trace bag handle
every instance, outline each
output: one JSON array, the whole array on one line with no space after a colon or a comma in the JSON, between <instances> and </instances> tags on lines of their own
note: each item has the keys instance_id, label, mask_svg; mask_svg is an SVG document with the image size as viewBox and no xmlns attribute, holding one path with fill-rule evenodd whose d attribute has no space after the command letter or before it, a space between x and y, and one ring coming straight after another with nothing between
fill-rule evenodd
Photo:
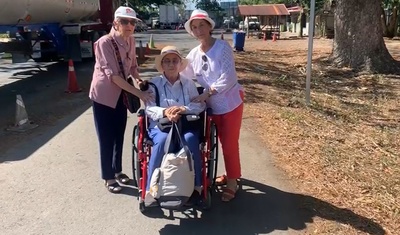
<instances>
[{"instance_id":1,"label":"bag handle","mask_svg":"<svg viewBox=\"0 0 400 235\"><path fill-rule=\"evenodd\" d=\"M192 160L192 155L184 138L182 138L182 137L177 124L176 122L173 122L167 137L164 147L164 155L168 154L170 149L173 135L174 129L178 137L180 145L180 147L184 149L186 155L188 160L189 168L190 171L193 171Z\"/></svg>"},{"instance_id":2,"label":"bag handle","mask_svg":"<svg viewBox=\"0 0 400 235\"><path fill-rule=\"evenodd\" d=\"M111 41L115 50L115 52L118 64L119 64L120 73L122 73L123 78L128 81L126 77L122 61L118 46L117 45L114 39L110 36Z\"/></svg>"}]
</instances>

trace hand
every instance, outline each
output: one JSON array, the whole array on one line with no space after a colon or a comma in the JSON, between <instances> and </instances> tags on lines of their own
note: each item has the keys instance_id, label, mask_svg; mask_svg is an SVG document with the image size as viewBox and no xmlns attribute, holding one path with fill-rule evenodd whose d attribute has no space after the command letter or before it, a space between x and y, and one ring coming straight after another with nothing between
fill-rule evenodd
<instances>
[{"instance_id":1,"label":"hand","mask_svg":"<svg viewBox=\"0 0 400 235\"><path fill-rule=\"evenodd\" d=\"M177 106L173 106L171 107L170 107L166 109L165 108L164 115L167 116L172 115L176 113L178 109L178 108Z\"/></svg>"},{"instance_id":2,"label":"hand","mask_svg":"<svg viewBox=\"0 0 400 235\"><path fill-rule=\"evenodd\" d=\"M138 86L141 91L146 91L150 88L149 87L148 81L140 79L141 78L134 78Z\"/></svg>"},{"instance_id":3,"label":"hand","mask_svg":"<svg viewBox=\"0 0 400 235\"><path fill-rule=\"evenodd\" d=\"M177 122L181 116L182 113L186 111L186 108L183 106L173 106L164 110L164 114L168 119L168 120L172 121Z\"/></svg>"},{"instance_id":4,"label":"hand","mask_svg":"<svg viewBox=\"0 0 400 235\"><path fill-rule=\"evenodd\" d=\"M177 122L181 116L179 113L175 112L174 112L171 110L170 109L168 113L168 110L166 110L166 117L167 117L169 121L173 122Z\"/></svg>"},{"instance_id":5,"label":"hand","mask_svg":"<svg viewBox=\"0 0 400 235\"><path fill-rule=\"evenodd\" d=\"M178 122L179 118L180 120L181 115L177 113L175 114L170 115L170 117L168 119L173 122Z\"/></svg>"},{"instance_id":6,"label":"hand","mask_svg":"<svg viewBox=\"0 0 400 235\"><path fill-rule=\"evenodd\" d=\"M144 81L140 78L134 78L134 79L138 85L142 83Z\"/></svg>"},{"instance_id":7,"label":"hand","mask_svg":"<svg viewBox=\"0 0 400 235\"><path fill-rule=\"evenodd\" d=\"M195 97L190 101L194 102L198 102L198 103L206 101L209 97L208 93L204 93L206 92L202 93L201 95Z\"/></svg>"},{"instance_id":8,"label":"hand","mask_svg":"<svg viewBox=\"0 0 400 235\"><path fill-rule=\"evenodd\" d=\"M140 91L139 95L137 96L145 103L146 103L150 101L154 100L154 96L153 94L146 91Z\"/></svg>"}]
</instances>

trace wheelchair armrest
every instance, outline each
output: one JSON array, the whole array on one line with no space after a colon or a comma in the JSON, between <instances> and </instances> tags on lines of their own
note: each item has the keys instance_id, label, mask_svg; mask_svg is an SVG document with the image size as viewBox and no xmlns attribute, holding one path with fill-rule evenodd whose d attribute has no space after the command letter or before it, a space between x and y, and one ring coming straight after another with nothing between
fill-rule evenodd
<instances>
[{"instance_id":1,"label":"wheelchair armrest","mask_svg":"<svg viewBox=\"0 0 400 235\"><path fill-rule=\"evenodd\" d=\"M199 115L191 114L185 114L181 116L183 116L184 119L185 117L188 122L195 121L196 121L200 119L200 116ZM163 125L170 124L171 124L171 123L167 117L166 117L159 119L159 121L158 122Z\"/></svg>"},{"instance_id":2,"label":"wheelchair armrest","mask_svg":"<svg viewBox=\"0 0 400 235\"><path fill-rule=\"evenodd\" d=\"M168 118L166 117L159 119L158 123L159 122L161 124L169 124L170 122Z\"/></svg>"}]
</instances>

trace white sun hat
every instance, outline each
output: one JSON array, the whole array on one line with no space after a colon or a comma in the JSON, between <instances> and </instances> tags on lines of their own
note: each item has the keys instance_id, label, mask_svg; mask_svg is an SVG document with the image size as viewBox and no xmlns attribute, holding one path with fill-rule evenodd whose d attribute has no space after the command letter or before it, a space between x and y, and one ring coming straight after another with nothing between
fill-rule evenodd
<instances>
[{"instance_id":1,"label":"white sun hat","mask_svg":"<svg viewBox=\"0 0 400 235\"><path fill-rule=\"evenodd\" d=\"M185 24L184 26L186 30L189 34L193 35L190 25L191 25L191 21L197 19L202 19L207 21L211 24L211 28L214 29L215 25L215 22L211 19L206 11L198 9L197 9L193 11L190 18Z\"/></svg>"},{"instance_id":2,"label":"white sun hat","mask_svg":"<svg viewBox=\"0 0 400 235\"><path fill-rule=\"evenodd\" d=\"M163 64L161 64L164 57L169 54L176 54L181 60L181 65L179 69L177 70L180 72L184 70L188 64L188 60L182 56L178 49L174 46L165 46L161 51L160 55L156 56L155 61L155 66L157 70L161 73L163 72L162 65Z\"/></svg>"},{"instance_id":3,"label":"white sun hat","mask_svg":"<svg viewBox=\"0 0 400 235\"><path fill-rule=\"evenodd\" d=\"M140 21L139 17L138 19L136 13L132 8L123 6L121 6L115 11L114 16L115 21L118 18L126 18L135 19L139 21Z\"/></svg>"}]
</instances>

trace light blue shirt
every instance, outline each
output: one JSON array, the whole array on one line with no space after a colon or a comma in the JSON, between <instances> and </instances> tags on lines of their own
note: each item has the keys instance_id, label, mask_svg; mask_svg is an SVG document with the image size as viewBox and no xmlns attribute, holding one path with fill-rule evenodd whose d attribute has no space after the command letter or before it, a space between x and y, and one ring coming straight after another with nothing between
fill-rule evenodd
<instances>
[{"instance_id":1,"label":"light blue shirt","mask_svg":"<svg viewBox=\"0 0 400 235\"><path fill-rule=\"evenodd\" d=\"M155 77L150 80L157 88L159 94L160 102L160 106L157 106L156 101L147 102L145 110L147 115L150 119L150 123L149 127L152 128L157 126L157 121L163 117L163 112L166 108L174 106L184 106L186 110L185 114L193 114L197 115L204 111L206 106L204 102L199 103L197 102L190 102L193 98L199 95L197 88L194 82L190 79L188 79L180 75L180 77L173 85L166 79L164 75L160 75L162 76ZM150 86L151 92L155 93L154 87Z\"/></svg>"}]
</instances>

